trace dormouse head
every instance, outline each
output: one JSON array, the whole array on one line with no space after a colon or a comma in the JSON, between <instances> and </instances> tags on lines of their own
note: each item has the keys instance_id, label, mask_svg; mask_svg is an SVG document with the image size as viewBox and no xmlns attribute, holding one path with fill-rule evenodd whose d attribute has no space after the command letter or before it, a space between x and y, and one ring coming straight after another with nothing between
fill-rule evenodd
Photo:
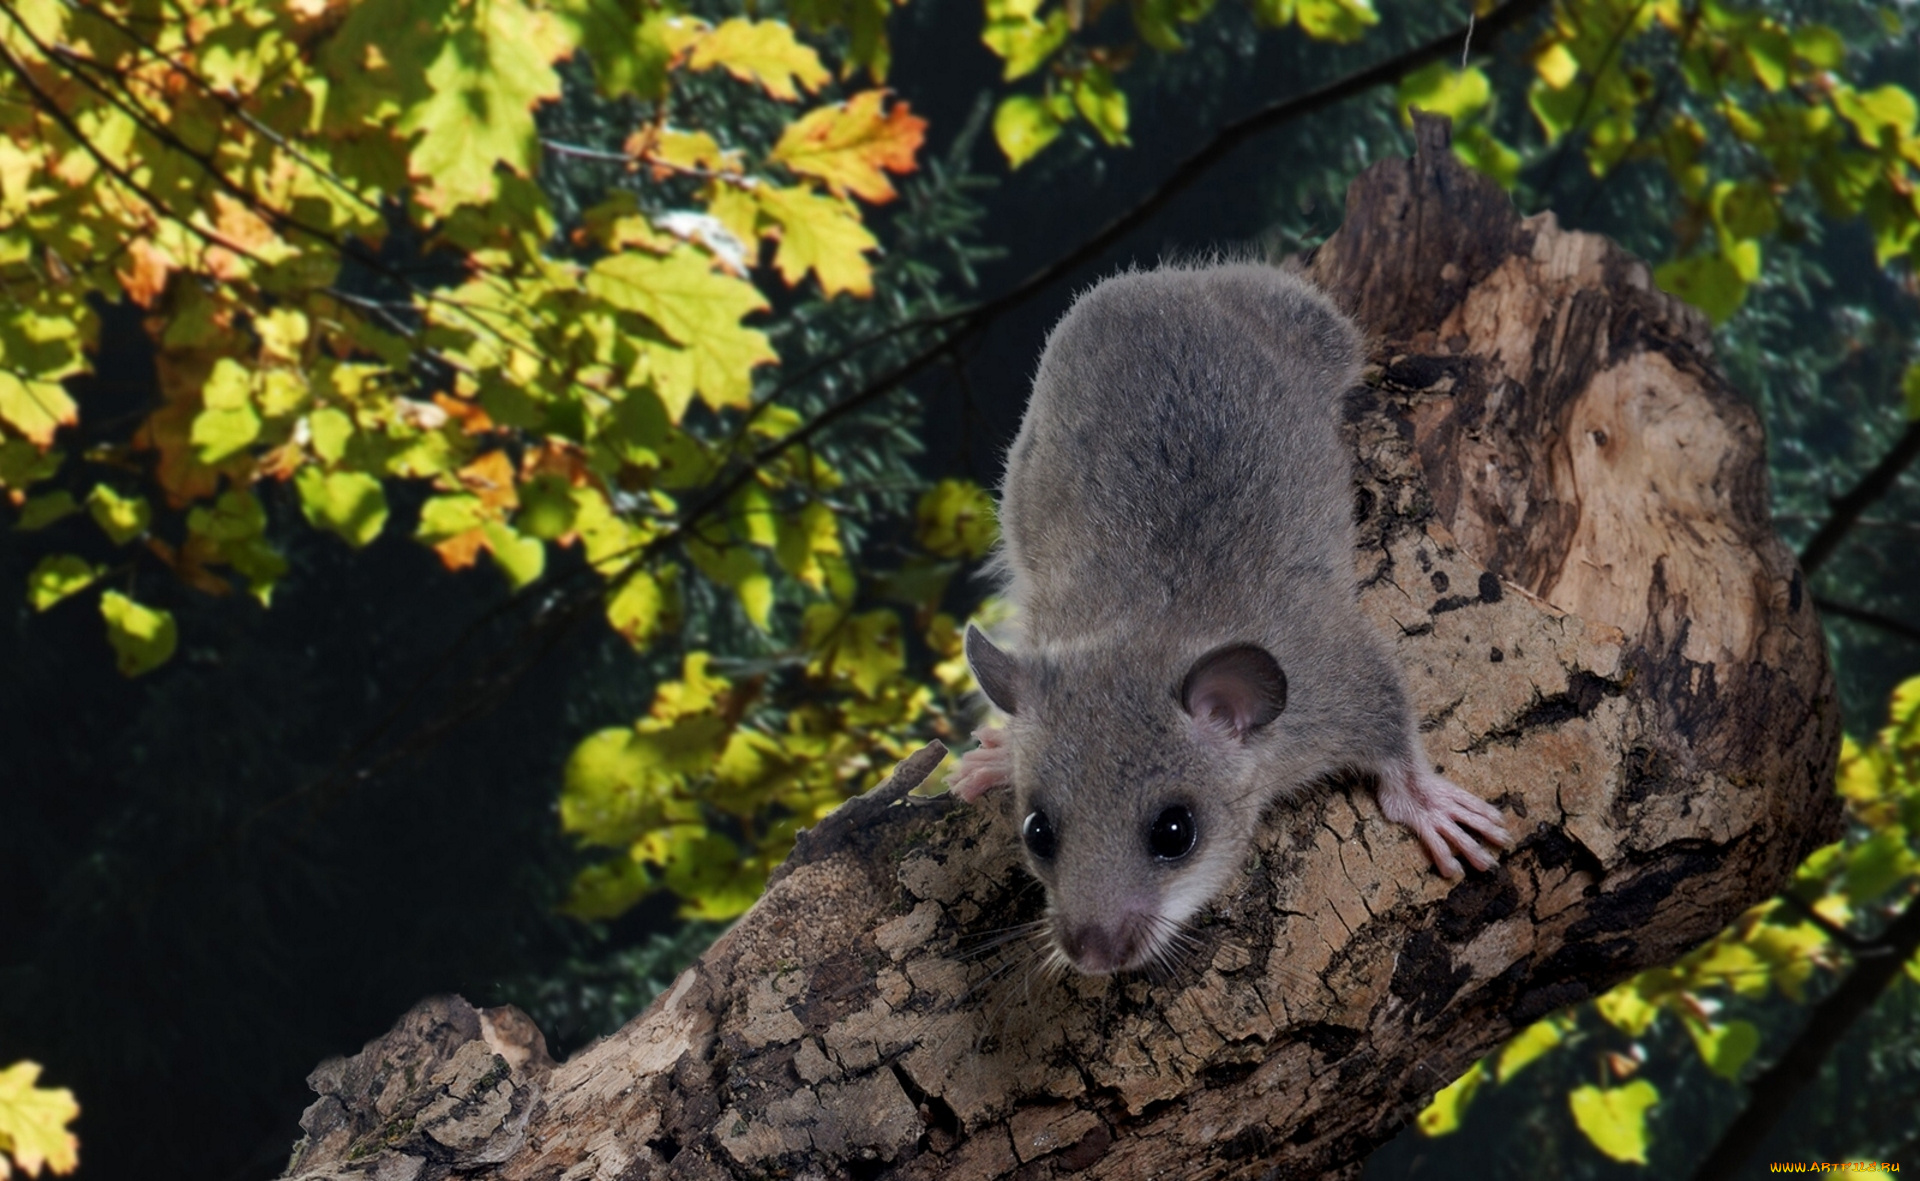
<instances>
[{"instance_id":1,"label":"dormouse head","mask_svg":"<svg viewBox=\"0 0 1920 1181\"><path fill-rule=\"evenodd\" d=\"M1006 715L1011 779L1027 865L1047 888L1049 929L1057 952L1081 973L1106 974L1169 961L1184 923L1234 878L1252 838L1265 800L1257 774L1266 727L1286 708L1287 678L1273 654L1251 642L1225 642L1195 653L1156 657L1119 641L1013 655L997 648L976 628L968 627L965 652L984 693Z\"/></svg>"}]
</instances>

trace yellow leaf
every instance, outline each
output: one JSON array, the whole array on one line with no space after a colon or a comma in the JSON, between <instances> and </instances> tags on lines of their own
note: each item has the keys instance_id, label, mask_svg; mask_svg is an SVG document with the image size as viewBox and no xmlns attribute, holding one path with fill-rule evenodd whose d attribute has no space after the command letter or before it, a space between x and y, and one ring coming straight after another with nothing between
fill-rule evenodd
<instances>
[{"instance_id":1,"label":"yellow leaf","mask_svg":"<svg viewBox=\"0 0 1920 1181\"><path fill-rule=\"evenodd\" d=\"M23 379L10 370L0 369L0 418L42 449L50 446L56 430L62 426L73 426L77 421L77 406L59 382L30 378Z\"/></svg>"},{"instance_id":2,"label":"yellow leaf","mask_svg":"<svg viewBox=\"0 0 1920 1181\"><path fill-rule=\"evenodd\" d=\"M703 71L719 65L739 80L758 83L770 96L783 101L796 101L799 96L795 83L812 93L831 79L814 50L796 41L789 26L773 19L759 22L733 17L695 41L687 63L692 70Z\"/></svg>"},{"instance_id":3,"label":"yellow leaf","mask_svg":"<svg viewBox=\"0 0 1920 1181\"><path fill-rule=\"evenodd\" d=\"M675 384L698 392L711 407L746 406L751 400L751 368L778 358L763 333L740 325L742 316L768 307L759 292L746 280L715 273L701 251L683 246L664 258L632 250L598 260L585 280L589 294L616 307L643 315L660 329L679 349L648 348L649 363L665 371L662 397L676 422L685 405L684 398L673 398Z\"/></svg>"},{"instance_id":4,"label":"yellow leaf","mask_svg":"<svg viewBox=\"0 0 1920 1181\"><path fill-rule=\"evenodd\" d=\"M885 91L875 89L856 94L844 104L818 108L786 128L770 156L794 172L821 179L837 192L850 192L872 203L889 201L896 195L884 172L907 173L915 168L914 154L923 141L926 121L911 114L907 102L899 102L888 112L883 112Z\"/></svg>"},{"instance_id":5,"label":"yellow leaf","mask_svg":"<svg viewBox=\"0 0 1920 1181\"><path fill-rule=\"evenodd\" d=\"M72 1173L78 1166L78 1141L64 1126L79 1114L80 1108L68 1088L41 1088L35 1084L42 1068L38 1063L25 1059L0 1071L0 1145L5 1145L18 1169L30 1176L38 1175L43 1166L58 1174Z\"/></svg>"},{"instance_id":6,"label":"yellow leaf","mask_svg":"<svg viewBox=\"0 0 1920 1181\"><path fill-rule=\"evenodd\" d=\"M788 286L796 285L810 269L814 272L826 297L845 291L863 298L872 294L871 271L863 252L878 248L878 242L863 226L857 208L845 199L820 195L807 186L784 189L762 184L754 193L761 211L780 228L780 243L774 262Z\"/></svg>"},{"instance_id":7,"label":"yellow leaf","mask_svg":"<svg viewBox=\"0 0 1920 1181\"><path fill-rule=\"evenodd\" d=\"M1616 1161L1647 1164L1646 1111L1658 1101L1659 1093L1652 1083L1641 1078L1620 1088L1604 1089L1590 1085L1579 1087L1569 1095L1569 1104L1576 1123L1601 1152Z\"/></svg>"},{"instance_id":8,"label":"yellow leaf","mask_svg":"<svg viewBox=\"0 0 1920 1181\"><path fill-rule=\"evenodd\" d=\"M1430 1138L1450 1134L1458 1129L1468 1106L1485 1079L1486 1072L1483 1064L1477 1061L1467 1072L1434 1095L1428 1106L1419 1113L1416 1123L1421 1134Z\"/></svg>"},{"instance_id":9,"label":"yellow leaf","mask_svg":"<svg viewBox=\"0 0 1920 1181\"><path fill-rule=\"evenodd\" d=\"M176 650L177 628L172 615L163 609L149 608L118 592L108 591L103 594L100 605L102 615L107 625L108 639L115 652L119 671L126 677L139 676L165 663Z\"/></svg>"},{"instance_id":10,"label":"yellow leaf","mask_svg":"<svg viewBox=\"0 0 1920 1181\"><path fill-rule=\"evenodd\" d=\"M1534 61L1535 70L1546 85L1555 90L1563 89L1574 80L1578 72L1578 61L1563 42L1555 41L1537 55Z\"/></svg>"},{"instance_id":11,"label":"yellow leaf","mask_svg":"<svg viewBox=\"0 0 1920 1181\"><path fill-rule=\"evenodd\" d=\"M993 126L996 141L1011 166L1016 169L1051 143L1062 131L1062 123L1045 101L1033 95L1012 95L1002 100L995 111Z\"/></svg>"}]
</instances>

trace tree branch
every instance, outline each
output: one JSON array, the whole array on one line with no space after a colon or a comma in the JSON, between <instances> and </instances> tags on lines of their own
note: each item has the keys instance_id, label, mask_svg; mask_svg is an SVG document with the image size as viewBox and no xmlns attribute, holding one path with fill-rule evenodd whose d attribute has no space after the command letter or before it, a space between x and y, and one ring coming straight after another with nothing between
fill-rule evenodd
<instances>
[{"instance_id":1,"label":"tree branch","mask_svg":"<svg viewBox=\"0 0 1920 1181\"><path fill-rule=\"evenodd\" d=\"M1848 531L1867 508L1890 491L1901 474L1920 454L1920 420L1910 424L1886 456L1850 491L1832 502L1832 514L1805 546L1799 557L1803 573L1810 575L1832 555Z\"/></svg>"},{"instance_id":2,"label":"tree branch","mask_svg":"<svg viewBox=\"0 0 1920 1181\"><path fill-rule=\"evenodd\" d=\"M1885 615L1822 597L1817 596L1812 599L1815 606L1821 613L1846 619L1883 630L1909 640L1920 641L1920 628Z\"/></svg>"}]
</instances>

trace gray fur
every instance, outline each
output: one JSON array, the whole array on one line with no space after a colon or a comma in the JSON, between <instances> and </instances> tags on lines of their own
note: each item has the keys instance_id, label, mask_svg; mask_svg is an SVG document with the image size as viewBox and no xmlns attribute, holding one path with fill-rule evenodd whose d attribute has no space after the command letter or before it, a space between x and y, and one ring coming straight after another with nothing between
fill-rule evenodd
<instances>
[{"instance_id":1,"label":"gray fur","mask_svg":"<svg viewBox=\"0 0 1920 1181\"><path fill-rule=\"evenodd\" d=\"M1181 922L1214 895L1241 865L1264 807L1338 768L1400 773L1417 759L1408 693L1383 640L1360 614L1355 595L1352 461L1337 424L1341 396L1358 383L1364 350L1357 328L1309 283L1265 265L1235 264L1117 274L1082 295L1049 336L1002 487L1000 575L1018 613L1019 653L967 645L977 671L1014 699L1005 735L1019 816L1042 809L1054 820L1059 852L1050 864L1028 859L1048 888L1056 936L1129 910ZM1199 657L1231 643L1254 643L1275 657L1285 677L1285 708L1237 739L1195 724L1181 706L1182 684ZM1143 832L1171 801L1191 807L1200 839L1189 857L1163 863L1145 848Z\"/></svg>"}]
</instances>

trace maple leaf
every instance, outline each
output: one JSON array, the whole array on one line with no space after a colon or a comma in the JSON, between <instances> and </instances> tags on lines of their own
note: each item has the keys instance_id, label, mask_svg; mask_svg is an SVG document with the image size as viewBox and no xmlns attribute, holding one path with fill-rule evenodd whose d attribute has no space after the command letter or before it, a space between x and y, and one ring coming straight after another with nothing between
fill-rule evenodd
<instances>
[{"instance_id":1,"label":"maple leaf","mask_svg":"<svg viewBox=\"0 0 1920 1181\"><path fill-rule=\"evenodd\" d=\"M772 98L792 102L799 98L796 82L810 93L819 90L831 77L813 49L796 41L788 24L773 20L753 22L742 18L731 18L693 42L687 65L698 72L720 66L739 80L758 83Z\"/></svg>"},{"instance_id":2,"label":"maple leaf","mask_svg":"<svg viewBox=\"0 0 1920 1181\"><path fill-rule=\"evenodd\" d=\"M685 408L686 396L696 391L713 407L748 404L751 392L751 368L778 358L763 333L739 324L744 315L767 308L765 300L749 282L716 273L700 251L684 246L663 258L632 250L596 261L585 281L588 293L616 308L644 315L678 348L664 348L654 342L642 342L664 388L660 391L675 421Z\"/></svg>"},{"instance_id":3,"label":"maple leaf","mask_svg":"<svg viewBox=\"0 0 1920 1181\"><path fill-rule=\"evenodd\" d=\"M560 79L550 63L569 50L557 23L518 0L492 0L469 10L475 18L450 32L425 72L431 95L407 110L399 122L401 132L422 134L409 155L410 173L420 186L415 198L425 207L442 215L458 205L484 204L496 196L495 163L503 162L520 175L530 175L540 153L532 107L560 96Z\"/></svg>"},{"instance_id":4,"label":"maple leaf","mask_svg":"<svg viewBox=\"0 0 1920 1181\"><path fill-rule=\"evenodd\" d=\"M81 1110L67 1088L42 1088L35 1085L42 1067L33 1061L19 1061L0 1071L0 1141L4 1141L20 1171L30 1176L37 1175L43 1165L60 1174L72 1173L77 1167L77 1140L65 1127Z\"/></svg>"},{"instance_id":5,"label":"maple leaf","mask_svg":"<svg viewBox=\"0 0 1920 1181\"><path fill-rule=\"evenodd\" d=\"M875 89L858 93L843 104L818 108L787 127L770 156L794 172L823 180L837 193L851 192L872 204L890 201L896 194L884 172L907 173L915 168L914 153L923 143L926 121L911 114L908 104L903 101L883 112L885 90Z\"/></svg>"},{"instance_id":6,"label":"maple leaf","mask_svg":"<svg viewBox=\"0 0 1920 1181\"><path fill-rule=\"evenodd\" d=\"M857 209L844 198L820 195L809 186L782 189L763 184L754 193L762 212L780 226L780 244L774 261L787 285L794 286L812 269L826 297L845 291L864 298L872 294L871 270L863 254L879 245L862 224Z\"/></svg>"}]
</instances>

